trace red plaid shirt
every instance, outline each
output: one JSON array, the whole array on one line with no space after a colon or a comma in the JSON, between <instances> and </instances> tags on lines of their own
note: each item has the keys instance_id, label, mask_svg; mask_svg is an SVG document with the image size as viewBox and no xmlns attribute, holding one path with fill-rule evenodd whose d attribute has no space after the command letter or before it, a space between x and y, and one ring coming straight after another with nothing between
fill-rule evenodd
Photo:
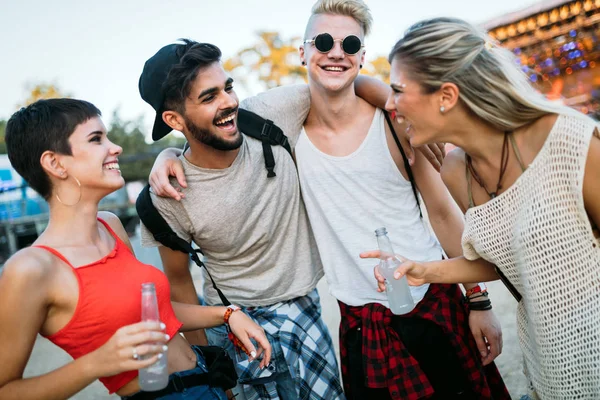
<instances>
[{"instance_id":1,"label":"red plaid shirt","mask_svg":"<svg viewBox=\"0 0 600 400\"><path fill-rule=\"evenodd\" d=\"M441 327L453 346L478 399L510 399L510 396L494 363L484 367L481 362L480 355L468 324L468 311L462 300L463 296L458 285L432 284L423 300L409 313L403 316L397 316L381 304L375 303L355 307L339 302L341 314L340 335L340 354L344 389L351 399L348 371L348 350L346 346L346 335L349 331L360 327L363 335L362 353L364 360L367 388L388 388L392 399L415 400L429 397L434 394L434 390L425 374L421 369L418 362L410 354L391 325L392 318L421 318L432 321Z\"/></svg>"}]
</instances>

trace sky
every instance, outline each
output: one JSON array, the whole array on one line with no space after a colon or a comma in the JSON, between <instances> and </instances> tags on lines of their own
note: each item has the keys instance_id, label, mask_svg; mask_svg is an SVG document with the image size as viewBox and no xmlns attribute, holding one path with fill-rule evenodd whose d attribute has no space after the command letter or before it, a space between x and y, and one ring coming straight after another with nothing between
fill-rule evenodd
<instances>
[{"instance_id":1,"label":"sky","mask_svg":"<svg viewBox=\"0 0 600 400\"><path fill-rule=\"evenodd\" d=\"M225 59L258 41L257 32L262 30L277 31L286 39L302 35L314 0L101 0L0 0L0 118L7 119L28 95L27 86L38 83L53 83L70 96L90 101L100 108L109 123L113 110L118 108L123 119L143 118L144 127L149 130L153 119L153 109L139 98L137 84L144 62L163 46L183 37L215 44L221 48ZM478 24L503 14L519 10L533 4L544 3L539 0L365 0L372 12L374 21L373 32L366 39L367 60L387 54L395 42L411 24L421 19L438 16L454 16ZM246 89L239 86L235 88L242 99L258 88Z\"/></svg>"}]
</instances>

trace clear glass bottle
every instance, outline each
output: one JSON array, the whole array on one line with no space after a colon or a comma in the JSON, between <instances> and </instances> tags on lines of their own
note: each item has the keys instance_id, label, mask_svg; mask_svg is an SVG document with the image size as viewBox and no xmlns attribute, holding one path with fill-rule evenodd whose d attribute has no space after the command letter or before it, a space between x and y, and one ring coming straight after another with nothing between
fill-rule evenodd
<instances>
[{"instance_id":1,"label":"clear glass bottle","mask_svg":"<svg viewBox=\"0 0 600 400\"><path fill-rule=\"evenodd\" d=\"M139 370L139 384L142 391L155 391L163 389L167 386L169 378L167 363L167 352L165 351L160 359L150 366ZM160 319L154 283L143 283L141 290L141 313L142 321L155 321L160 322Z\"/></svg>"},{"instance_id":2,"label":"clear glass bottle","mask_svg":"<svg viewBox=\"0 0 600 400\"><path fill-rule=\"evenodd\" d=\"M394 314L399 315L406 314L413 310L415 306L406 277L404 276L398 280L393 277L394 272L402 262L396 257L385 227L381 227L375 231L380 252L380 258L379 271L385 278L386 291L389 303L390 309Z\"/></svg>"}]
</instances>

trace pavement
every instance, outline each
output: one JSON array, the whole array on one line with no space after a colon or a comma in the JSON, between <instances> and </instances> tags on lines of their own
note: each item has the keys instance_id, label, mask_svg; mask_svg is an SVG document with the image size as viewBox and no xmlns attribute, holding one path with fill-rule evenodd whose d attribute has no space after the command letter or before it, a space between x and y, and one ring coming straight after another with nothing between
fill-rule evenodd
<instances>
[{"instance_id":1,"label":"pavement","mask_svg":"<svg viewBox=\"0 0 600 400\"><path fill-rule=\"evenodd\" d=\"M488 283L488 287L496 316L500 321L503 331L503 350L501 355L496 359L496 363L512 397L518 400L526 391L526 380L523 374L522 355L518 342L516 324L516 302L500 281ZM35 376L49 372L71 361L70 356L47 340L38 335L34 348L24 373L25 377ZM336 300L329 294L326 281L322 279L318 285L323 311L323 317L331 333L338 358L339 354L338 326L340 319L339 309ZM96 381L71 399L83 400L120 399L114 395L110 396L103 385ZM147 263L160 266L160 259L156 249L145 249L140 247L138 241L132 240L138 258ZM192 270L194 278L197 282L196 287L201 288L201 276L197 267L193 265Z\"/></svg>"}]
</instances>

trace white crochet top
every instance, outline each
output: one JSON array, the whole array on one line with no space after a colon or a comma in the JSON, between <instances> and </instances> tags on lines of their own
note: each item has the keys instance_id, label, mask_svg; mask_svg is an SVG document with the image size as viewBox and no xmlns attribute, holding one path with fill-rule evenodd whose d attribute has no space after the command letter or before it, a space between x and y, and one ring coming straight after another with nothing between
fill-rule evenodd
<instances>
[{"instance_id":1,"label":"white crochet top","mask_svg":"<svg viewBox=\"0 0 600 400\"><path fill-rule=\"evenodd\" d=\"M526 170L510 188L485 204L467 210L462 244L465 257L471 260L481 257L497 266L513 284L523 297L518 306L517 318L519 339L524 356L525 372L540 399L600 399L600 244L594 236L584 205L582 190L586 159L595 126L593 120L562 115L557 120L540 152Z\"/></svg>"}]
</instances>

